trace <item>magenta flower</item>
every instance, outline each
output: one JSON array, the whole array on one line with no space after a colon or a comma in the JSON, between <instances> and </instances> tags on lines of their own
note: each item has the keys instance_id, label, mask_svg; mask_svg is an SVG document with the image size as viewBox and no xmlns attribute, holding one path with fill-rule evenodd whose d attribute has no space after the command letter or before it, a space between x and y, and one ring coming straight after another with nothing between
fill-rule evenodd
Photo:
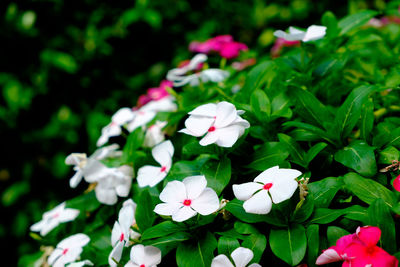
<instances>
[{"instance_id":1,"label":"magenta flower","mask_svg":"<svg viewBox=\"0 0 400 267\"><path fill-rule=\"evenodd\" d=\"M153 88L149 88L146 95L141 95L138 100L137 106L140 107L144 105L153 100L159 100L165 97L169 96L169 94L166 89L168 87L173 87L173 83L172 82L167 80L163 80L158 87Z\"/></svg>"},{"instance_id":2,"label":"magenta flower","mask_svg":"<svg viewBox=\"0 0 400 267\"><path fill-rule=\"evenodd\" d=\"M355 234L347 235L342 237L337 241L336 246L331 247L326 250L317 258L316 263L318 265L326 264L338 261L344 261L342 267L358 267L373 266L398 267L398 259L389 254L384 250L376 245L380 239L381 231L378 227L367 226L365 227L358 227L358 228Z\"/></svg>"},{"instance_id":3,"label":"magenta flower","mask_svg":"<svg viewBox=\"0 0 400 267\"><path fill-rule=\"evenodd\" d=\"M400 175L396 177L393 182L393 186L395 190L400 192Z\"/></svg>"},{"instance_id":4,"label":"magenta flower","mask_svg":"<svg viewBox=\"0 0 400 267\"><path fill-rule=\"evenodd\" d=\"M189 46L189 50L193 52L203 53L208 54L211 52L218 52L221 57L228 59L236 58L239 54L240 51L248 50L248 48L245 44L234 41L232 36L228 35L221 35L210 39L202 43L194 41Z\"/></svg>"}]
</instances>

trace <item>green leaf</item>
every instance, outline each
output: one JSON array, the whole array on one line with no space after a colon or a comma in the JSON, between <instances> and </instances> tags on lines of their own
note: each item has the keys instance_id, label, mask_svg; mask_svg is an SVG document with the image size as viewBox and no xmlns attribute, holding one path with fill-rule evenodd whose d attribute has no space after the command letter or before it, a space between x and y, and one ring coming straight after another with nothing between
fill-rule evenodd
<instances>
[{"instance_id":1,"label":"green leaf","mask_svg":"<svg viewBox=\"0 0 400 267\"><path fill-rule=\"evenodd\" d=\"M359 120L361 113L362 108L365 102L367 101L369 94L373 92L375 87L373 86L360 86L353 90L346 99L342 106L338 110L335 117L333 127L331 131L335 132L338 140L342 140L342 138L349 136L351 132Z\"/></svg>"},{"instance_id":2,"label":"green leaf","mask_svg":"<svg viewBox=\"0 0 400 267\"><path fill-rule=\"evenodd\" d=\"M193 161L179 161L173 164L173 165L164 183L166 184L168 182L174 180L182 180L187 177L189 176L200 175L201 173L202 168L206 161L210 159L209 155L208 157L200 157L197 159Z\"/></svg>"},{"instance_id":3,"label":"green leaf","mask_svg":"<svg viewBox=\"0 0 400 267\"><path fill-rule=\"evenodd\" d=\"M327 208L336 194L343 185L343 182L341 178L335 177L329 177L321 180L317 182L309 183L308 187L314 199L314 203L315 207L322 208Z\"/></svg>"},{"instance_id":4,"label":"green leaf","mask_svg":"<svg viewBox=\"0 0 400 267\"><path fill-rule=\"evenodd\" d=\"M356 214L358 215L366 210L362 207L357 205L354 205L344 209L337 209L319 208L315 209L315 211L309 222L309 223L326 224L330 223L334 221L341 216L345 215L346 217L350 215L355 218L360 218L360 216L357 217Z\"/></svg>"},{"instance_id":5,"label":"green leaf","mask_svg":"<svg viewBox=\"0 0 400 267\"><path fill-rule=\"evenodd\" d=\"M327 233L327 235L329 246L334 246L336 245L336 241L343 236L351 234L349 232L339 227L335 226L328 226Z\"/></svg>"},{"instance_id":6,"label":"green leaf","mask_svg":"<svg viewBox=\"0 0 400 267\"><path fill-rule=\"evenodd\" d=\"M360 199L366 203L371 204L375 200L381 198L384 200L385 204L389 206L389 207L393 207L396 202L396 198L393 193L384 186L373 180L362 177L355 173L349 173L344 176L345 187Z\"/></svg>"},{"instance_id":7,"label":"green leaf","mask_svg":"<svg viewBox=\"0 0 400 267\"><path fill-rule=\"evenodd\" d=\"M182 225L180 225L171 221L165 221L152 227L146 229L143 233L141 237L142 240L145 240L164 236L177 232L181 231L182 229Z\"/></svg>"},{"instance_id":8,"label":"green leaf","mask_svg":"<svg viewBox=\"0 0 400 267\"><path fill-rule=\"evenodd\" d=\"M327 147L327 144L323 142L320 142L311 147L307 152L305 156L305 160L307 163L308 166L312 160L324 149Z\"/></svg>"},{"instance_id":9,"label":"green leaf","mask_svg":"<svg viewBox=\"0 0 400 267\"><path fill-rule=\"evenodd\" d=\"M283 126L288 127L294 127L305 130L314 136L316 136L315 140L316 139L319 139L318 138L326 141L334 145L336 145L336 144L329 135L325 131L318 127L310 124L294 121L291 121L283 123Z\"/></svg>"},{"instance_id":10,"label":"green leaf","mask_svg":"<svg viewBox=\"0 0 400 267\"><path fill-rule=\"evenodd\" d=\"M86 194L83 194L77 197L67 201L66 207L71 208L78 209L85 212L91 212L97 209L101 204L97 199L94 191L92 191Z\"/></svg>"},{"instance_id":11,"label":"green leaf","mask_svg":"<svg viewBox=\"0 0 400 267\"><path fill-rule=\"evenodd\" d=\"M287 135L280 133L279 132L278 137L281 143L286 146L286 148L289 152L292 159L294 163L298 164L304 167L308 164L304 161L305 153L296 142L293 138Z\"/></svg>"},{"instance_id":12,"label":"green leaf","mask_svg":"<svg viewBox=\"0 0 400 267\"><path fill-rule=\"evenodd\" d=\"M374 105L372 99L368 99L362 107L361 115L360 128L360 137L366 141L370 141L370 135L372 131L374 122L374 112L373 114L374 109Z\"/></svg>"},{"instance_id":13,"label":"green leaf","mask_svg":"<svg viewBox=\"0 0 400 267\"><path fill-rule=\"evenodd\" d=\"M293 222L301 223L308 219L311 215L313 213L314 207L314 200L312 196L312 195L309 194L303 203L302 202L301 208L297 209L294 211L292 217L291 215L290 221Z\"/></svg>"},{"instance_id":14,"label":"green leaf","mask_svg":"<svg viewBox=\"0 0 400 267\"><path fill-rule=\"evenodd\" d=\"M372 18L378 14L378 12L376 11L368 10L364 10L359 12L358 13L347 16L339 21L338 26L340 30L340 35L343 35L354 29L363 25L367 22Z\"/></svg>"},{"instance_id":15,"label":"green leaf","mask_svg":"<svg viewBox=\"0 0 400 267\"><path fill-rule=\"evenodd\" d=\"M123 153L122 160L125 163L135 163L136 155L135 153L139 147L141 147L144 141L145 134L141 127L140 127L135 130L129 134L126 144L123 149Z\"/></svg>"},{"instance_id":16,"label":"green leaf","mask_svg":"<svg viewBox=\"0 0 400 267\"><path fill-rule=\"evenodd\" d=\"M352 142L349 146L345 147L341 150L337 151L334 156L334 159L344 165L356 171L361 175L370 177L376 174L377 168L375 156L374 152L375 148L371 147L363 141L359 140L355 140L357 141Z\"/></svg>"},{"instance_id":17,"label":"green leaf","mask_svg":"<svg viewBox=\"0 0 400 267\"><path fill-rule=\"evenodd\" d=\"M400 156L400 154L399 150L392 146L389 146L387 147L381 151L379 153L378 163L383 164L392 164L394 160L399 160Z\"/></svg>"},{"instance_id":18,"label":"green leaf","mask_svg":"<svg viewBox=\"0 0 400 267\"><path fill-rule=\"evenodd\" d=\"M272 252L279 258L287 263L292 266L299 264L304 257L306 252L307 240L304 227L299 224L295 224L286 229L271 229L269 240Z\"/></svg>"},{"instance_id":19,"label":"green leaf","mask_svg":"<svg viewBox=\"0 0 400 267\"><path fill-rule=\"evenodd\" d=\"M326 26L327 28L327 30L326 35L329 37L336 37L339 31L338 27L338 23L336 18L334 14L330 11L326 11L323 15L321 19L322 25Z\"/></svg>"},{"instance_id":20,"label":"green leaf","mask_svg":"<svg viewBox=\"0 0 400 267\"><path fill-rule=\"evenodd\" d=\"M292 110L290 109L290 105L291 103L289 98L282 92L273 98L271 105L272 112L271 119L271 120L279 117L290 118L292 115Z\"/></svg>"},{"instance_id":21,"label":"green leaf","mask_svg":"<svg viewBox=\"0 0 400 267\"><path fill-rule=\"evenodd\" d=\"M146 240L143 243L143 245L149 245L154 246L158 248L162 251L162 256L164 256L171 250L177 247L178 245L187 240L191 237L189 233L183 232L179 232L169 235L154 239Z\"/></svg>"},{"instance_id":22,"label":"green leaf","mask_svg":"<svg viewBox=\"0 0 400 267\"><path fill-rule=\"evenodd\" d=\"M355 205L351 207L351 210L348 210L344 215L345 218L361 222L364 225L368 225L369 223L369 217L368 213L367 208L356 205Z\"/></svg>"},{"instance_id":23,"label":"green leaf","mask_svg":"<svg viewBox=\"0 0 400 267\"><path fill-rule=\"evenodd\" d=\"M273 225L278 226L285 226L287 225L286 218L279 214L273 209L268 215L264 215L252 214L246 212L243 208L243 201L242 201L235 199L229 202L228 202L225 208L225 209L231 213L237 218L242 221L249 223L266 222Z\"/></svg>"},{"instance_id":24,"label":"green leaf","mask_svg":"<svg viewBox=\"0 0 400 267\"><path fill-rule=\"evenodd\" d=\"M74 73L78 70L78 65L74 57L66 53L61 52L53 50L45 50L41 53L40 57L43 62L50 64L58 68L70 73Z\"/></svg>"},{"instance_id":25,"label":"green leaf","mask_svg":"<svg viewBox=\"0 0 400 267\"><path fill-rule=\"evenodd\" d=\"M368 212L370 220L369 225L379 227L381 231L381 244L384 249L390 254L394 253L397 249L396 248L396 230L394 221L389 207L385 203L382 199L377 199L371 203L370 207L368 208Z\"/></svg>"},{"instance_id":26,"label":"green leaf","mask_svg":"<svg viewBox=\"0 0 400 267\"><path fill-rule=\"evenodd\" d=\"M218 241L218 254L224 254L228 256L230 256L233 251L237 248L241 246L240 245L237 239L235 238L225 236L221 236Z\"/></svg>"},{"instance_id":27,"label":"green leaf","mask_svg":"<svg viewBox=\"0 0 400 267\"><path fill-rule=\"evenodd\" d=\"M267 142L255 151L251 157L253 161L246 167L254 169L259 171L263 171L271 167L279 165L284 162L285 159L289 156L289 152L286 150L286 146L280 143L276 142Z\"/></svg>"},{"instance_id":28,"label":"green leaf","mask_svg":"<svg viewBox=\"0 0 400 267\"><path fill-rule=\"evenodd\" d=\"M242 243L242 246L248 248L253 251L254 255L253 260L252 258L251 263L258 263L260 260L265 250L267 244L267 240L265 235L261 234L251 234L247 237L246 237Z\"/></svg>"},{"instance_id":29,"label":"green leaf","mask_svg":"<svg viewBox=\"0 0 400 267\"><path fill-rule=\"evenodd\" d=\"M190 267L194 266L205 267L209 267L214 256L213 252L217 247L217 242L213 234L208 231L205 236L197 242L193 243L194 242L185 242L180 244L177 249L176 254L176 259L178 267Z\"/></svg>"},{"instance_id":30,"label":"green leaf","mask_svg":"<svg viewBox=\"0 0 400 267\"><path fill-rule=\"evenodd\" d=\"M319 225L317 224L311 224L306 228L307 244L307 261L311 267L316 266L315 263L318 256L320 252L319 247L319 239L320 241L319 232Z\"/></svg>"},{"instance_id":31,"label":"green leaf","mask_svg":"<svg viewBox=\"0 0 400 267\"><path fill-rule=\"evenodd\" d=\"M391 132L388 142L386 143L386 147L389 146L394 146L399 149L400 149L400 127L397 128Z\"/></svg>"},{"instance_id":32,"label":"green leaf","mask_svg":"<svg viewBox=\"0 0 400 267\"><path fill-rule=\"evenodd\" d=\"M207 186L215 190L218 196L228 184L230 180L231 176L231 163L230 158L224 157L218 162L212 160L208 161L203 167L201 172L204 174L207 180Z\"/></svg>"},{"instance_id":33,"label":"green leaf","mask_svg":"<svg viewBox=\"0 0 400 267\"><path fill-rule=\"evenodd\" d=\"M148 190L144 190L139 197L135 214L136 222L142 234L145 230L151 227L155 219L154 207L152 199Z\"/></svg>"},{"instance_id":34,"label":"green leaf","mask_svg":"<svg viewBox=\"0 0 400 267\"><path fill-rule=\"evenodd\" d=\"M271 104L269 99L265 92L259 89L256 89L252 94L250 100L250 104L252 108L254 114L260 122L268 122L271 112Z\"/></svg>"},{"instance_id":35,"label":"green leaf","mask_svg":"<svg viewBox=\"0 0 400 267\"><path fill-rule=\"evenodd\" d=\"M332 116L323 104L311 93L303 89L293 88L290 92L292 93L296 101L296 110L303 119L312 124L316 126L324 127L325 123L332 121Z\"/></svg>"}]
</instances>

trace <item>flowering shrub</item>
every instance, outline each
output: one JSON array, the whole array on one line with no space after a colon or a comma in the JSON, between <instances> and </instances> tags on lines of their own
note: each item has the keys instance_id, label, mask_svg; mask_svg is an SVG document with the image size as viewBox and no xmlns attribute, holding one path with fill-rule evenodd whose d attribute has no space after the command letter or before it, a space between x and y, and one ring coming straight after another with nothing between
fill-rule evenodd
<instances>
[{"instance_id":1,"label":"flowering shrub","mask_svg":"<svg viewBox=\"0 0 400 267\"><path fill-rule=\"evenodd\" d=\"M51 251L49 258L42 257L36 262L59 266L77 264L101 266L169 266L175 263L180 266L274 266L306 264L310 266L344 260L343 266L398 266L396 230L400 213L399 192L400 121L397 116L400 110L398 104L400 79L398 63L399 53L400 26L387 21L378 27L368 22L378 14L367 10L338 20L328 11L322 18L322 26L313 25L306 30L290 28L289 33L278 30L274 34L282 40L299 42L280 47L279 55L273 51L273 60L261 60L251 69L247 63L253 56L245 45L226 35L190 44L190 50L201 53L166 74L167 80L140 97L137 106L120 108L111 118L111 122L103 128L97 144L100 148L91 156L73 153L66 160L66 164L74 165L75 174L69 183L74 189L83 178L89 185L85 192L43 215L43 221L32 226L32 231L40 231L41 235L31 234ZM234 68L236 62L247 62L243 68ZM58 209L65 217L59 220ZM220 65L212 65L220 59Z\"/></svg>"}]
</instances>

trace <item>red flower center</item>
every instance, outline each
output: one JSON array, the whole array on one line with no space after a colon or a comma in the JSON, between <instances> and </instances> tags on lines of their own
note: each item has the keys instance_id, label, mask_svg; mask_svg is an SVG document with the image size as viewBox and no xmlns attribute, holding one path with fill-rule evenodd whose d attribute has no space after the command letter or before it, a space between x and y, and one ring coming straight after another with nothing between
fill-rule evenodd
<instances>
[{"instance_id":1,"label":"red flower center","mask_svg":"<svg viewBox=\"0 0 400 267\"><path fill-rule=\"evenodd\" d=\"M375 246L370 246L366 248L366 253L371 255L375 253Z\"/></svg>"},{"instance_id":2,"label":"red flower center","mask_svg":"<svg viewBox=\"0 0 400 267\"><path fill-rule=\"evenodd\" d=\"M124 239L124 233L122 233L120 237L120 241L121 243Z\"/></svg>"},{"instance_id":3,"label":"red flower center","mask_svg":"<svg viewBox=\"0 0 400 267\"><path fill-rule=\"evenodd\" d=\"M216 130L215 126L211 126L208 130L208 132L212 132Z\"/></svg>"},{"instance_id":4,"label":"red flower center","mask_svg":"<svg viewBox=\"0 0 400 267\"><path fill-rule=\"evenodd\" d=\"M145 265L143 264L141 264L140 267L145 267Z\"/></svg>"},{"instance_id":5,"label":"red flower center","mask_svg":"<svg viewBox=\"0 0 400 267\"><path fill-rule=\"evenodd\" d=\"M186 206L190 206L191 204L191 200L189 199L187 199L183 201L183 205Z\"/></svg>"},{"instance_id":6,"label":"red flower center","mask_svg":"<svg viewBox=\"0 0 400 267\"><path fill-rule=\"evenodd\" d=\"M162 166L161 171L160 169L161 172L165 172L167 168L166 166Z\"/></svg>"},{"instance_id":7,"label":"red flower center","mask_svg":"<svg viewBox=\"0 0 400 267\"><path fill-rule=\"evenodd\" d=\"M70 249L66 248L65 248L62 253L64 256L68 251Z\"/></svg>"},{"instance_id":8,"label":"red flower center","mask_svg":"<svg viewBox=\"0 0 400 267\"><path fill-rule=\"evenodd\" d=\"M263 188L265 190L269 190L273 185L273 183L268 183L264 185Z\"/></svg>"}]
</instances>

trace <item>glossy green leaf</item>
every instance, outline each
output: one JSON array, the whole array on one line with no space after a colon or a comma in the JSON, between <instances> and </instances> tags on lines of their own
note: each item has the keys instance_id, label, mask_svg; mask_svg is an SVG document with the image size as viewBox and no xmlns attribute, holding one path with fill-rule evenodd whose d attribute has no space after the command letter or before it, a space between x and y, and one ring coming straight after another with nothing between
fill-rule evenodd
<instances>
[{"instance_id":1,"label":"glossy green leaf","mask_svg":"<svg viewBox=\"0 0 400 267\"><path fill-rule=\"evenodd\" d=\"M374 120L374 105L372 99L368 99L365 103L362 108L361 115L361 119L359 129L360 127L360 136L363 140L368 141L370 140L370 136L373 128Z\"/></svg>"},{"instance_id":2,"label":"glossy green leaf","mask_svg":"<svg viewBox=\"0 0 400 267\"><path fill-rule=\"evenodd\" d=\"M251 157L252 161L247 167L260 171L263 171L271 167L279 165L289 156L289 152L286 150L286 146L280 143L276 142L267 142L255 151Z\"/></svg>"},{"instance_id":3,"label":"glossy green leaf","mask_svg":"<svg viewBox=\"0 0 400 267\"><path fill-rule=\"evenodd\" d=\"M316 182L313 182L308 185L309 190L312 194L312 196L314 200L315 207L327 208L338 191L343 185L343 180L339 177L328 177Z\"/></svg>"},{"instance_id":4,"label":"glossy green leaf","mask_svg":"<svg viewBox=\"0 0 400 267\"><path fill-rule=\"evenodd\" d=\"M357 13L348 16L342 19L338 22L338 26L340 30L340 35L343 35L354 29L363 25L367 22L372 18L378 14L378 12L370 10L364 10Z\"/></svg>"},{"instance_id":5,"label":"glossy green leaf","mask_svg":"<svg viewBox=\"0 0 400 267\"><path fill-rule=\"evenodd\" d=\"M323 150L328 146L326 143L320 142L311 147L306 153L305 158L306 163L307 161L307 165Z\"/></svg>"},{"instance_id":6,"label":"glossy green leaf","mask_svg":"<svg viewBox=\"0 0 400 267\"><path fill-rule=\"evenodd\" d=\"M223 157L221 160L217 161L210 160L203 166L201 171L205 176L207 180L207 186L215 190L218 196L228 184L230 180L231 176L231 160L227 157Z\"/></svg>"},{"instance_id":7,"label":"glossy green leaf","mask_svg":"<svg viewBox=\"0 0 400 267\"><path fill-rule=\"evenodd\" d=\"M151 227L155 219L155 215L154 210L153 212L155 206L148 190L144 190L139 197L135 214L136 222L141 232L144 233L145 230Z\"/></svg>"},{"instance_id":8,"label":"glossy green leaf","mask_svg":"<svg viewBox=\"0 0 400 267\"><path fill-rule=\"evenodd\" d=\"M335 226L328 226L327 233L327 235L329 246L334 246L336 245L336 241L343 236L347 235L351 234L350 233L342 228Z\"/></svg>"},{"instance_id":9,"label":"glossy green leaf","mask_svg":"<svg viewBox=\"0 0 400 267\"><path fill-rule=\"evenodd\" d=\"M217 247L217 242L213 234L212 235L209 231L205 236L199 240L194 242L185 242L180 244L177 249L176 254L176 259L178 267L190 267L194 266L205 267L209 267L214 256L213 252Z\"/></svg>"},{"instance_id":10,"label":"glossy green leaf","mask_svg":"<svg viewBox=\"0 0 400 267\"><path fill-rule=\"evenodd\" d=\"M174 222L170 221L165 221L152 227L146 229L143 233L141 237L142 240L145 240L164 236L177 232L182 231L183 227L180 225Z\"/></svg>"},{"instance_id":11,"label":"glossy green leaf","mask_svg":"<svg viewBox=\"0 0 400 267\"><path fill-rule=\"evenodd\" d=\"M307 246L307 262L308 262L310 266L316 266L315 263L318 256L320 252L319 245L320 241L319 232L319 225L317 224L311 224L306 228Z\"/></svg>"},{"instance_id":12,"label":"glossy green leaf","mask_svg":"<svg viewBox=\"0 0 400 267\"><path fill-rule=\"evenodd\" d=\"M259 120L262 122L268 122L271 112L271 103L268 97L265 93L265 92L259 89L255 89L250 98L250 104L252 108L252 110L254 114L257 118Z\"/></svg>"},{"instance_id":13,"label":"glossy green leaf","mask_svg":"<svg viewBox=\"0 0 400 267\"><path fill-rule=\"evenodd\" d=\"M218 254L224 254L228 256L237 248L241 246L240 245L237 239L235 238L225 236L221 236L218 241Z\"/></svg>"},{"instance_id":14,"label":"glossy green leaf","mask_svg":"<svg viewBox=\"0 0 400 267\"><path fill-rule=\"evenodd\" d=\"M305 155L305 152L304 152L293 138L287 135L280 133L279 132L278 137L280 141L286 148L288 150L293 161L294 162L302 166L306 166L308 164L306 164L304 159Z\"/></svg>"}]
</instances>

